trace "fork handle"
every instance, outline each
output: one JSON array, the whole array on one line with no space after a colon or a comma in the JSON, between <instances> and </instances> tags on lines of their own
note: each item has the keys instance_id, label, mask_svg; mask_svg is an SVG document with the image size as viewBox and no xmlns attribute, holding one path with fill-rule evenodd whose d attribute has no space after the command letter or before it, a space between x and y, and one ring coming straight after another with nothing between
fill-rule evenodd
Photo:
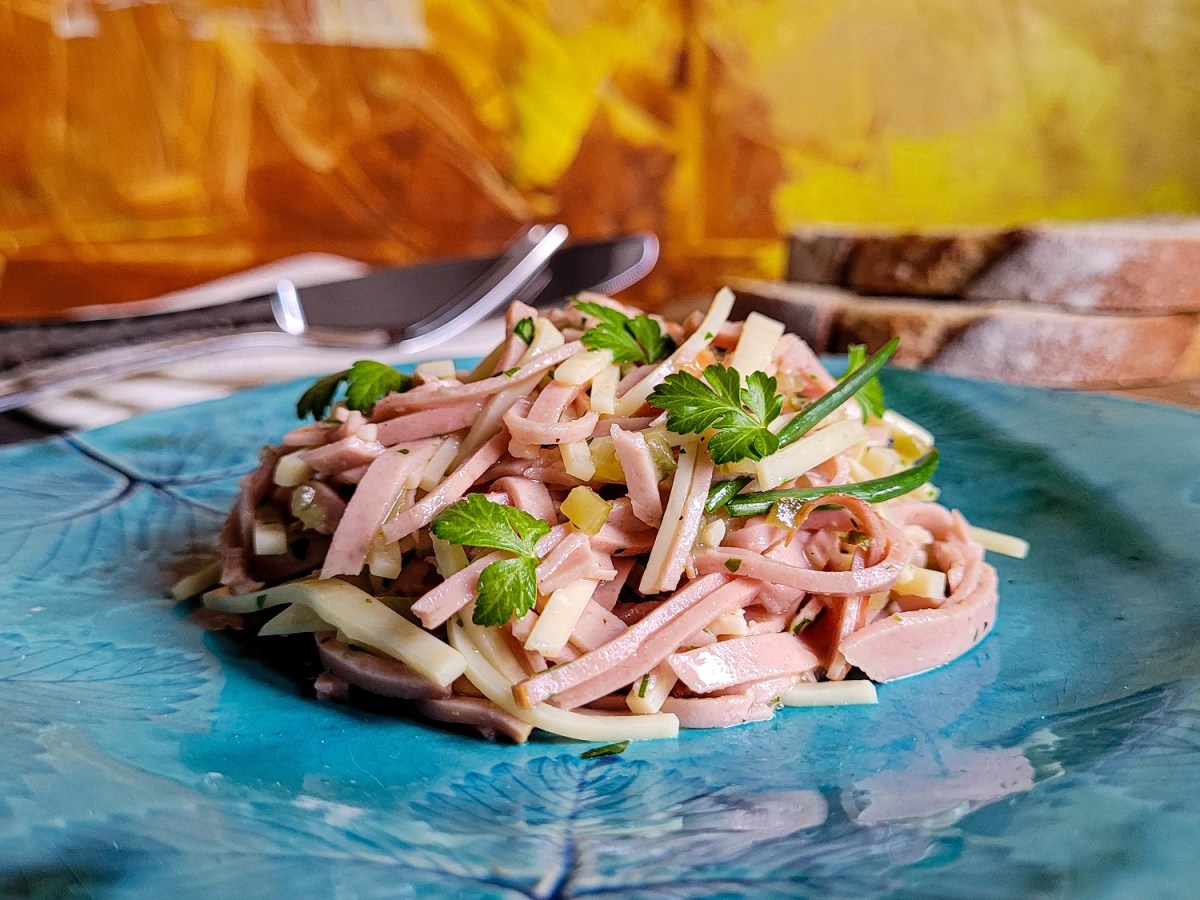
<instances>
[{"instance_id":1,"label":"fork handle","mask_svg":"<svg viewBox=\"0 0 1200 900\"><path fill-rule=\"evenodd\" d=\"M37 321L0 325L0 373L10 373L50 360L67 360L77 355L160 342L169 337L217 337L248 329L276 327L270 295L203 308L116 319L70 321Z\"/></svg>"}]
</instances>

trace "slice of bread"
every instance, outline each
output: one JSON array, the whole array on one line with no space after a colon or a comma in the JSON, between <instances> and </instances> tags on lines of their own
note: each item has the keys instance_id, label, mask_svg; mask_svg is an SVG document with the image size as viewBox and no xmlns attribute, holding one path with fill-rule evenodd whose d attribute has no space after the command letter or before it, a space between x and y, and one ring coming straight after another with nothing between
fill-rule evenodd
<instances>
[{"instance_id":1,"label":"slice of bread","mask_svg":"<svg viewBox=\"0 0 1200 900\"><path fill-rule=\"evenodd\" d=\"M897 334L902 340L892 362L900 366L928 368L957 375L1055 387L1106 389L1162 384L1200 375L1200 312L1153 315L1090 315L1026 305L889 297L865 297L837 288L737 279L732 284L739 300L734 315L756 310L777 319L808 342L818 352L844 352L851 343L865 343L872 351Z\"/></svg>"},{"instance_id":2,"label":"slice of bread","mask_svg":"<svg viewBox=\"0 0 1200 900\"><path fill-rule=\"evenodd\" d=\"M866 294L962 298L975 301L1047 305L1081 312L1116 311L1152 314L1200 311L1200 219L1163 217L1140 220L1116 220L1082 223L1044 223L1013 230L968 230L940 233L859 232L836 226L800 229L790 234L788 280L843 287Z\"/></svg>"}]
</instances>

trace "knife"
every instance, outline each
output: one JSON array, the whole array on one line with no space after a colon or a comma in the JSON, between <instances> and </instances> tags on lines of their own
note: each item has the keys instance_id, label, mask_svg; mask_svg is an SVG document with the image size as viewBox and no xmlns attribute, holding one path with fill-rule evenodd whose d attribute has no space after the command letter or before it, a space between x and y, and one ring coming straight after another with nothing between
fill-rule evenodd
<instances>
[{"instance_id":1,"label":"knife","mask_svg":"<svg viewBox=\"0 0 1200 900\"><path fill-rule=\"evenodd\" d=\"M652 233L641 233L609 240L570 245L553 252L566 236L563 226L533 226L498 257L461 259L377 270L361 278L301 288L283 280L273 294L200 309L107 319L29 322L0 327L0 411L18 408L51 390L63 390L213 352L269 346L331 346L366 349L387 347L414 354L436 345L514 298L543 307L585 290L615 293L643 278L657 261L658 241Z\"/></svg>"}]
</instances>

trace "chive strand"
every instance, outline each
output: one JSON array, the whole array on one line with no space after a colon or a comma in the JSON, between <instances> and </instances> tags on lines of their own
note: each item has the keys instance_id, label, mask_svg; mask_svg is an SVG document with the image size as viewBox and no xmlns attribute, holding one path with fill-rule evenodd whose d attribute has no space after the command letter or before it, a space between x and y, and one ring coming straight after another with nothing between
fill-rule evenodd
<instances>
[{"instance_id":1,"label":"chive strand","mask_svg":"<svg viewBox=\"0 0 1200 900\"><path fill-rule=\"evenodd\" d=\"M828 495L839 494L853 497L872 503L877 503L907 494L929 481L933 476L938 464L938 452L933 448L911 468L891 475L856 483L808 488L788 489L752 493L734 497L727 502L728 512L733 516L765 515L777 503L784 500L805 503Z\"/></svg>"},{"instance_id":2,"label":"chive strand","mask_svg":"<svg viewBox=\"0 0 1200 900\"><path fill-rule=\"evenodd\" d=\"M879 371L896 350L899 340L896 336L866 361L862 366L847 374L828 392L787 423L778 434L779 447L787 446L805 434L864 387Z\"/></svg>"},{"instance_id":3,"label":"chive strand","mask_svg":"<svg viewBox=\"0 0 1200 900\"><path fill-rule=\"evenodd\" d=\"M752 476L739 476L732 479L719 482L710 488L704 508L705 512L710 514L720 509L725 505L752 481Z\"/></svg>"}]
</instances>

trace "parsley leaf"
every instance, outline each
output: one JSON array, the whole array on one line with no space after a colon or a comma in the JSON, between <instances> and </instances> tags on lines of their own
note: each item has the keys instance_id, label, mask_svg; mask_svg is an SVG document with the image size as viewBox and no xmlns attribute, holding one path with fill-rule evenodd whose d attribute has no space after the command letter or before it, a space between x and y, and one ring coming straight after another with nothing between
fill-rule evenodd
<instances>
[{"instance_id":1,"label":"parsley leaf","mask_svg":"<svg viewBox=\"0 0 1200 900\"><path fill-rule=\"evenodd\" d=\"M746 388L741 388L742 376L735 369L711 364L703 372L704 381L688 372L670 374L648 397L648 403L666 411L668 428L677 433L701 433L710 428L719 429L709 441L708 449L713 461L719 464L749 458L757 461L779 449L779 439L767 426L781 413L782 399L778 396L776 379L761 372L751 373L746 380Z\"/></svg>"},{"instance_id":2,"label":"parsley leaf","mask_svg":"<svg viewBox=\"0 0 1200 900\"><path fill-rule=\"evenodd\" d=\"M527 317L518 321L513 328L513 334L515 335L528 345L531 345L534 335L534 323L532 318Z\"/></svg>"},{"instance_id":3,"label":"parsley leaf","mask_svg":"<svg viewBox=\"0 0 1200 900\"><path fill-rule=\"evenodd\" d=\"M550 532L549 525L521 510L492 502L479 494L472 494L446 508L431 525L435 537L455 544L503 550L515 554L515 558L496 561L488 565L479 576L473 622L485 626L498 626L507 623L511 617L524 615L536 601L536 542Z\"/></svg>"},{"instance_id":4,"label":"parsley leaf","mask_svg":"<svg viewBox=\"0 0 1200 900\"><path fill-rule=\"evenodd\" d=\"M305 391L297 402L296 408L297 418L304 419L309 415L318 420L327 416L333 405L335 395L341 384L349 374L349 369L320 378Z\"/></svg>"},{"instance_id":5,"label":"parsley leaf","mask_svg":"<svg viewBox=\"0 0 1200 900\"><path fill-rule=\"evenodd\" d=\"M475 624L485 626L504 626L513 616L522 617L536 602L536 563L532 558L522 556L493 562L481 572L477 585L478 594L472 619Z\"/></svg>"},{"instance_id":6,"label":"parsley leaf","mask_svg":"<svg viewBox=\"0 0 1200 900\"><path fill-rule=\"evenodd\" d=\"M869 418L880 418L886 410L883 388L877 376L872 378L854 395L862 407L864 423ZM866 345L854 344L848 347L848 365L846 375L862 367L867 359Z\"/></svg>"},{"instance_id":7,"label":"parsley leaf","mask_svg":"<svg viewBox=\"0 0 1200 900\"><path fill-rule=\"evenodd\" d=\"M505 550L521 555L534 555L537 541L550 532L549 524L519 509L494 503L481 494L471 494L446 508L432 524L433 534L443 540L455 544Z\"/></svg>"},{"instance_id":8,"label":"parsley leaf","mask_svg":"<svg viewBox=\"0 0 1200 900\"><path fill-rule=\"evenodd\" d=\"M596 319L601 323L585 331L581 339L585 346L593 350L607 349L613 352L614 361L621 362L653 363L669 355L675 348L675 342L662 331L658 323L647 315L629 317L618 311L600 304L588 302L580 302L575 305L576 309Z\"/></svg>"},{"instance_id":9,"label":"parsley leaf","mask_svg":"<svg viewBox=\"0 0 1200 900\"><path fill-rule=\"evenodd\" d=\"M346 404L348 408L366 413L383 397L390 393L406 391L412 386L411 377L385 364L368 360L358 360L348 369L320 378L302 394L296 406L297 416L302 419L309 415L316 419L326 418L332 408L338 391L342 384L346 383Z\"/></svg>"}]
</instances>

